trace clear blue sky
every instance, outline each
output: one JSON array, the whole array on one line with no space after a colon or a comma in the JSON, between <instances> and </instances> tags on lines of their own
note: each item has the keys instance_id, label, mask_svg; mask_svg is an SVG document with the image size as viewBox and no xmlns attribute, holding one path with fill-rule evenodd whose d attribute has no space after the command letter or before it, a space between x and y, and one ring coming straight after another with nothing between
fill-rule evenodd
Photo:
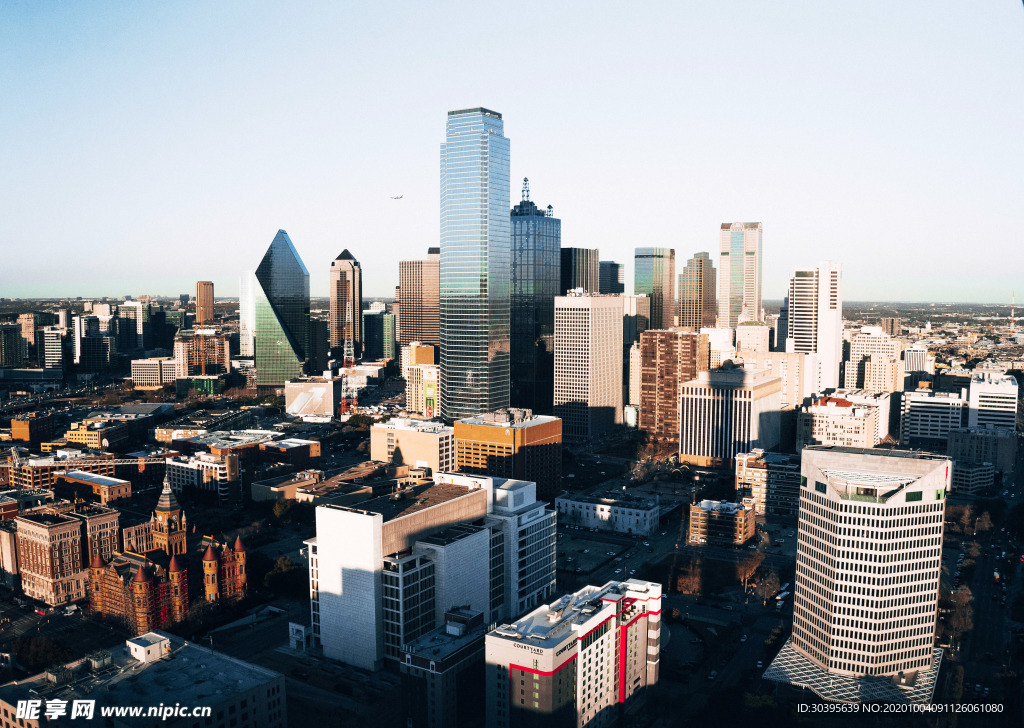
<instances>
[{"instance_id":1,"label":"clear blue sky","mask_svg":"<svg viewBox=\"0 0 1024 728\"><path fill-rule=\"evenodd\" d=\"M422 256L439 238L438 154L447 110L482 105L503 112L512 155L513 202L523 176L530 176L533 198L563 219L563 246L600 247L602 258L626 262L630 281L634 246L674 246L680 264L696 251L710 250L717 266L717 232L721 221L764 221L764 297L779 298L793 268L829 258L843 262L846 300L1004 301L1015 286L1024 298L1024 92L1024 11L1020 0L864 0L853 4L817 0L566 3L266 2L66 3L22 1L0 5L0 296L175 294L192 290L196 279L213 279L219 295L236 295L239 271L254 267L279 228L287 229L310 272L313 295L326 294L329 262L346 247L363 263L366 295L390 295L398 281L398 260Z\"/></svg>"}]
</instances>

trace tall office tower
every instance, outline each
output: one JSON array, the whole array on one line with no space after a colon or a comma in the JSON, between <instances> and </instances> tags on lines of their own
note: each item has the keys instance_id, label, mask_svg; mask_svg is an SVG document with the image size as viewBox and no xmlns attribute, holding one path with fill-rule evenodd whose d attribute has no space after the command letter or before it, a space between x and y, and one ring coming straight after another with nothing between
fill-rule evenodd
<instances>
[{"instance_id":1,"label":"tall office tower","mask_svg":"<svg viewBox=\"0 0 1024 728\"><path fill-rule=\"evenodd\" d=\"M586 293L597 293L599 289L599 250L570 247L561 248L560 257L560 275L561 281L559 295L564 295L569 291L581 289Z\"/></svg>"},{"instance_id":2,"label":"tall office tower","mask_svg":"<svg viewBox=\"0 0 1024 728\"><path fill-rule=\"evenodd\" d=\"M1016 431L1021 406L1019 402L1017 381L1013 376L990 372L982 372L972 374L969 390L969 406L968 425L1011 429Z\"/></svg>"},{"instance_id":3,"label":"tall office tower","mask_svg":"<svg viewBox=\"0 0 1024 728\"><path fill-rule=\"evenodd\" d=\"M74 363L82 372L97 372L108 368L117 354L116 336L102 329L101 317L95 316L74 316L73 321L73 343ZM108 325L116 332L116 320L106 316Z\"/></svg>"},{"instance_id":4,"label":"tall office tower","mask_svg":"<svg viewBox=\"0 0 1024 728\"><path fill-rule=\"evenodd\" d=\"M440 344L439 320L440 312L440 247L430 247L425 260L399 261L399 297L401 320L401 329L399 333L399 342L403 346L416 341L436 346Z\"/></svg>"},{"instance_id":5,"label":"tall office tower","mask_svg":"<svg viewBox=\"0 0 1024 728\"><path fill-rule=\"evenodd\" d=\"M695 380L681 385L679 461L705 467L732 467L736 455L757 448L771 450L778 446L780 438L780 403L781 380L765 371L752 371L730 365L699 373Z\"/></svg>"},{"instance_id":6,"label":"tall office tower","mask_svg":"<svg viewBox=\"0 0 1024 728\"><path fill-rule=\"evenodd\" d=\"M709 348L709 368L714 369L720 367L727 361L736 357L735 334L734 329L716 328L701 328L700 333L707 335Z\"/></svg>"},{"instance_id":7,"label":"tall office tower","mask_svg":"<svg viewBox=\"0 0 1024 728\"><path fill-rule=\"evenodd\" d=\"M613 426L622 422L623 304L618 296L574 295L555 298L554 414L562 419L564 439L580 442L591 440L609 431Z\"/></svg>"},{"instance_id":8,"label":"tall office tower","mask_svg":"<svg viewBox=\"0 0 1024 728\"><path fill-rule=\"evenodd\" d=\"M782 303L777 323L773 351L785 352L787 346L789 319L789 303L788 296L785 296Z\"/></svg>"},{"instance_id":9,"label":"tall office tower","mask_svg":"<svg viewBox=\"0 0 1024 728\"><path fill-rule=\"evenodd\" d=\"M624 279L624 265L613 261L599 261L599 277L598 292L602 294L621 294L625 292Z\"/></svg>"},{"instance_id":10,"label":"tall office tower","mask_svg":"<svg viewBox=\"0 0 1024 728\"><path fill-rule=\"evenodd\" d=\"M442 416L449 421L509 406L510 293L511 263L509 141L504 135L501 114L481 107L447 112L446 139L440 150L441 224L441 264L440 268Z\"/></svg>"},{"instance_id":11,"label":"tall office tower","mask_svg":"<svg viewBox=\"0 0 1024 728\"><path fill-rule=\"evenodd\" d=\"M869 392L882 393L903 392L905 384L905 373L902 359L897 355L870 354L863 361L864 376L863 385L859 388Z\"/></svg>"},{"instance_id":12,"label":"tall office tower","mask_svg":"<svg viewBox=\"0 0 1024 728\"><path fill-rule=\"evenodd\" d=\"M886 335L895 337L902 335L902 322L901 318L895 317L883 317L881 320L880 327Z\"/></svg>"},{"instance_id":13,"label":"tall office tower","mask_svg":"<svg viewBox=\"0 0 1024 728\"><path fill-rule=\"evenodd\" d=\"M849 351L844 364L843 387L850 389L871 389L866 382L867 359L871 357L876 366L884 356L899 361L903 344L882 331L882 327L862 327L860 333L853 334L849 343ZM899 388L887 391L902 391L902 376L899 376Z\"/></svg>"},{"instance_id":14,"label":"tall office tower","mask_svg":"<svg viewBox=\"0 0 1024 728\"><path fill-rule=\"evenodd\" d=\"M17 324L0 324L0 367L21 367L26 357L26 349L25 342L22 336L22 327Z\"/></svg>"},{"instance_id":15,"label":"tall office tower","mask_svg":"<svg viewBox=\"0 0 1024 728\"><path fill-rule=\"evenodd\" d=\"M531 481L537 484L538 497L552 501L562 489L562 421L555 417L533 414L530 410L510 409L455 421L454 426L456 471L491 476Z\"/></svg>"},{"instance_id":16,"label":"tall office tower","mask_svg":"<svg viewBox=\"0 0 1024 728\"><path fill-rule=\"evenodd\" d=\"M681 386L697 378L698 373L708 369L708 346L707 335L678 329L645 331L640 338L641 362L639 402L644 403L639 412L639 429L644 430L651 439L678 444L680 435L679 407Z\"/></svg>"},{"instance_id":17,"label":"tall office tower","mask_svg":"<svg viewBox=\"0 0 1024 728\"><path fill-rule=\"evenodd\" d=\"M787 351L802 353L817 353L819 369L817 391L822 392L826 389L836 389L839 385L839 375L843 340L841 274L841 265L823 261L817 268L798 269L790 280L788 298L788 330Z\"/></svg>"},{"instance_id":18,"label":"tall office tower","mask_svg":"<svg viewBox=\"0 0 1024 728\"><path fill-rule=\"evenodd\" d=\"M362 311L362 324L363 358L369 360L392 359L396 358L395 325L395 316L380 310L374 311Z\"/></svg>"},{"instance_id":19,"label":"tall office tower","mask_svg":"<svg viewBox=\"0 0 1024 728\"><path fill-rule=\"evenodd\" d=\"M515 407L529 409L540 414L550 414L553 406L553 375L554 297L560 294L560 269L561 221L553 216L552 206L542 209L529 199L529 181L524 178L522 201L511 210L511 231L512 241L510 319L510 404Z\"/></svg>"},{"instance_id":20,"label":"tall office tower","mask_svg":"<svg viewBox=\"0 0 1024 728\"><path fill-rule=\"evenodd\" d=\"M677 317L679 326L698 331L702 328L712 328L716 326L717 312L717 304L716 273L709 254L701 251L688 261L679 277L678 304Z\"/></svg>"},{"instance_id":21,"label":"tall office tower","mask_svg":"<svg viewBox=\"0 0 1024 728\"><path fill-rule=\"evenodd\" d=\"M116 315L118 322L117 329L118 349L122 351L143 350L150 348L151 344L151 333L150 318L152 311L150 304L131 300L126 300L117 306Z\"/></svg>"},{"instance_id":22,"label":"tall office tower","mask_svg":"<svg viewBox=\"0 0 1024 728\"><path fill-rule=\"evenodd\" d=\"M328 362L330 357L329 334L329 321L321 318L311 318L309 330L309 353L307 370L309 374L318 376L328 369Z\"/></svg>"},{"instance_id":23,"label":"tall office tower","mask_svg":"<svg viewBox=\"0 0 1024 728\"><path fill-rule=\"evenodd\" d=\"M960 392L937 392L930 389L920 389L904 392L901 399L900 442L902 446L933 450L940 453L946 449L948 436L951 430L962 427L968 423L968 398L966 389Z\"/></svg>"},{"instance_id":24,"label":"tall office tower","mask_svg":"<svg viewBox=\"0 0 1024 728\"><path fill-rule=\"evenodd\" d=\"M628 355L628 372L626 392L624 402L629 405L637 407L640 403L642 360L641 348L639 342L635 342L630 347Z\"/></svg>"},{"instance_id":25,"label":"tall office tower","mask_svg":"<svg viewBox=\"0 0 1024 728\"><path fill-rule=\"evenodd\" d=\"M630 384L633 378L632 360L630 354L633 344L639 344L641 334L650 328L651 306L651 299L646 295L633 295L616 294L622 303L623 342L623 404L639 404L630 400ZM635 376L639 378L639 369Z\"/></svg>"},{"instance_id":26,"label":"tall office tower","mask_svg":"<svg viewBox=\"0 0 1024 728\"><path fill-rule=\"evenodd\" d=\"M643 247L635 248L634 283L634 295L645 294L651 298L651 312L650 329L664 329L672 327L675 313L675 249Z\"/></svg>"},{"instance_id":27,"label":"tall office tower","mask_svg":"<svg viewBox=\"0 0 1024 728\"><path fill-rule=\"evenodd\" d=\"M327 657L369 670L380 669L385 659L402 660L402 646L440 625L450 605L467 606L483 613L486 624L535 607L553 593L555 581L556 515L545 503L536 500L536 485L525 481L457 474L435 474L434 478L401 487L398 498L388 495L357 503L353 508L331 505L316 508L316 537L309 540L311 607L314 640Z\"/></svg>"},{"instance_id":28,"label":"tall office tower","mask_svg":"<svg viewBox=\"0 0 1024 728\"><path fill-rule=\"evenodd\" d=\"M346 248L331 264L329 289L330 299L329 321L330 325L330 346L334 357L344 356L344 349L347 341L352 342L352 356L359 356L361 352L361 334L360 317L362 309L362 285L360 264Z\"/></svg>"},{"instance_id":29,"label":"tall office tower","mask_svg":"<svg viewBox=\"0 0 1024 728\"><path fill-rule=\"evenodd\" d=\"M720 263L718 273L718 327L735 328L739 323L749 320L762 320L762 242L763 228L762 223L722 223L720 230Z\"/></svg>"},{"instance_id":30,"label":"tall office tower","mask_svg":"<svg viewBox=\"0 0 1024 728\"><path fill-rule=\"evenodd\" d=\"M809 688L825 700L845 702L930 703L943 652L934 645L940 580L945 498L950 486L950 462L946 457L914 452L831 447L808 447L802 454L792 636L764 674L764 678Z\"/></svg>"},{"instance_id":31,"label":"tall office tower","mask_svg":"<svg viewBox=\"0 0 1024 728\"><path fill-rule=\"evenodd\" d=\"M745 368L753 370L768 370L771 375L781 377L781 392L780 407L785 409L799 406L816 393L817 379L817 363L815 354L802 354L770 351L764 353L752 352L738 348L735 354L737 360L741 361Z\"/></svg>"},{"instance_id":32,"label":"tall office tower","mask_svg":"<svg viewBox=\"0 0 1024 728\"><path fill-rule=\"evenodd\" d=\"M916 344L903 350L904 369L906 374L915 373L935 374L935 357L929 353L926 347Z\"/></svg>"},{"instance_id":33,"label":"tall office tower","mask_svg":"<svg viewBox=\"0 0 1024 728\"><path fill-rule=\"evenodd\" d=\"M771 331L768 326L760 322L750 321L739 325L735 330L735 350L742 350L752 353L767 353L771 350L770 345Z\"/></svg>"},{"instance_id":34,"label":"tall office tower","mask_svg":"<svg viewBox=\"0 0 1024 728\"><path fill-rule=\"evenodd\" d=\"M255 330L256 326L255 303L255 295L256 281L253 271L245 271L239 279L239 357L253 357L255 353Z\"/></svg>"},{"instance_id":35,"label":"tall office tower","mask_svg":"<svg viewBox=\"0 0 1024 728\"><path fill-rule=\"evenodd\" d=\"M214 315L214 285L212 281L198 281L196 285L196 325L198 326L212 322Z\"/></svg>"},{"instance_id":36,"label":"tall office tower","mask_svg":"<svg viewBox=\"0 0 1024 728\"><path fill-rule=\"evenodd\" d=\"M195 376L222 375L231 373L230 338L229 334L221 334L209 329L179 331L174 340L173 347L175 363L175 377L180 378L187 378Z\"/></svg>"},{"instance_id":37,"label":"tall office tower","mask_svg":"<svg viewBox=\"0 0 1024 728\"><path fill-rule=\"evenodd\" d=\"M38 358L40 366L44 369L54 371L63 371L65 367L63 344L63 331L60 327L49 326L40 330L38 340Z\"/></svg>"},{"instance_id":38,"label":"tall office tower","mask_svg":"<svg viewBox=\"0 0 1024 728\"><path fill-rule=\"evenodd\" d=\"M255 274L256 284L254 293L256 318L255 341L255 362L259 387L265 389L282 389L287 380L303 375L308 354L309 313L310 309L309 274L286 231L279 230L264 256Z\"/></svg>"},{"instance_id":39,"label":"tall office tower","mask_svg":"<svg viewBox=\"0 0 1024 728\"><path fill-rule=\"evenodd\" d=\"M610 582L601 587L588 586L492 630L485 637L487 728L514 728L531 725L558 728L615 725L621 717L627 721L646 700L646 690L659 680L662 585L630 578L627 582Z\"/></svg>"}]
</instances>

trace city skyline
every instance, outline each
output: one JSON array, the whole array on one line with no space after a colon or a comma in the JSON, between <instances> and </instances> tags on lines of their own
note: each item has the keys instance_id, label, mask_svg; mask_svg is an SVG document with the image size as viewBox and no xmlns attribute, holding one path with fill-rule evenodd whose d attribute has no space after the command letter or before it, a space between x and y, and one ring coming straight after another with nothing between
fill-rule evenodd
<instances>
[{"instance_id":1,"label":"city skyline","mask_svg":"<svg viewBox=\"0 0 1024 728\"><path fill-rule=\"evenodd\" d=\"M1023 247L1010 238L992 251L1004 261L997 270L966 274L947 262L980 239L979 223L1011 230L1021 187L1007 150L1019 149L1013 122L1022 112L1000 89L1020 87L1024 65L1017 34L1019 8L990 9L987 16L965 8L914 2L897 7L754 9L724 4L698 9L668 7L620 19L623 58L594 57L604 32L590 19L567 43L542 43L524 58L514 32L530 13L501 16L511 32L494 46L492 69L456 75L452 58L409 64L440 19L425 9L409 9L391 38L378 35L394 15L387 9L334 10L327 18L257 7L228 35L219 30L237 21L237 5L176 14L165 9L38 12L31 8L4 11L8 143L17 175L0 184L14 214L0 223L0 234L13 241L0 276L0 295L19 297L179 293L208 278L226 295L236 294L239 271L253 267L268 233L288 228L312 272L312 295L326 295L327 278L318 274L346 246L364 264L367 296L387 296L397 278L397 263L438 242L435 142L443 110L478 105L501 109L517 142L510 177L528 177L566 225L566 245L601 249L603 258L626 264L626 281L633 280L631 250L641 245L674 248L682 260L713 246L721 220L759 220L765 223L764 299L781 299L789 271L826 257L842 261L847 271L848 300L1008 301ZM758 124L742 126L716 107L722 87L758 106ZM41 248L58 259L84 247L91 253L72 270L56 269L43 282L30 274ZM509 82L524 61L554 82L527 91ZM269 64L260 50L269 34L293 47L295 56ZM181 261L117 255L124 248L177 251ZM631 209L628 226L601 215L610 190L620 208ZM474 43L472 22L442 30L452 42ZM587 75L572 83L589 61L606 89L594 99ZM675 94L661 95L665 68L683 68ZM666 118L681 131L675 144L658 142ZM588 124L565 124L586 95ZM658 43L657 35L681 28L688 43ZM726 50L715 39L726 24L738 40ZM546 9L551 35L569 11ZM352 108L372 100L378 112L358 115ZM336 27L348 28L344 44L333 43ZM641 44L641 29L656 41Z\"/></svg>"}]
</instances>

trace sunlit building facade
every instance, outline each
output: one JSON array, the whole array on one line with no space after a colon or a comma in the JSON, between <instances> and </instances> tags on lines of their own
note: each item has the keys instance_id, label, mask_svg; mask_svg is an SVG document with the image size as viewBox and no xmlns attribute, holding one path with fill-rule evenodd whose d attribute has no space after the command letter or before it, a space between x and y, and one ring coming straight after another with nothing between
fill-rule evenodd
<instances>
[{"instance_id":1,"label":"sunlit building facade","mask_svg":"<svg viewBox=\"0 0 1024 728\"><path fill-rule=\"evenodd\" d=\"M259 388L283 389L285 381L303 374L308 350L309 318L309 274L285 230L279 230L256 271L255 300L256 325L255 338L255 359Z\"/></svg>"}]
</instances>

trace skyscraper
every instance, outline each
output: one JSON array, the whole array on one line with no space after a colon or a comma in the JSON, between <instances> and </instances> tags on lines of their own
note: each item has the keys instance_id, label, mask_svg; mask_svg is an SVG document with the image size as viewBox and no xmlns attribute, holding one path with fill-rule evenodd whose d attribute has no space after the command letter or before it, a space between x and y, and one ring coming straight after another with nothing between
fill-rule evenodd
<instances>
[{"instance_id":1,"label":"skyscraper","mask_svg":"<svg viewBox=\"0 0 1024 728\"><path fill-rule=\"evenodd\" d=\"M309 313L309 274L287 233L279 229L256 271L255 302L256 323L255 338L255 362L259 388L281 389L286 381L303 374L308 354Z\"/></svg>"},{"instance_id":2,"label":"skyscraper","mask_svg":"<svg viewBox=\"0 0 1024 728\"><path fill-rule=\"evenodd\" d=\"M196 325L199 326L211 322L214 315L214 285L212 281L198 281L196 285Z\"/></svg>"},{"instance_id":3,"label":"skyscraper","mask_svg":"<svg viewBox=\"0 0 1024 728\"><path fill-rule=\"evenodd\" d=\"M642 247L635 250L634 295L647 294L651 299L651 312L650 329L665 329L673 326L675 310L675 249Z\"/></svg>"},{"instance_id":4,"label":"skyscraper","mask_svg":"<svg viewBox=\"0 0 1024 728\"><path fill-rule=\"evenodd\" d=\"M722 328L735 328L738 323L747 320L762 320L762 293L761 280L763 227L761 222L751 223L722 223L720 233L720 262L718 276L718 326Z\"/></svg>"},{"instance_id":5,"label":"skyscraper","mask_svg":"<svg viewBox=\"0 0 1024 728\"><path fill-rule=\"evenodd\" d=\"M679 277L678 306L678 325L698 331L702 328L715 328L717 312L716 287L716 274L708 252L700 252L688 261Z\"/></svg>"},{"instance_id":6,"label":"skyscraper","mask_svg":"<svg viewBox=\"0 0 1024 728\"><path fill-rule=\"evenodd\" d=\"M838 388L843 336L842 311L841 266L830 262L823 262L816 268L797 270L790 281L788 299L788 337L786 351L800 353L816 353L819 365L817 392Z\"/></svg>"},{"instance_id":7,"label":"skyscraper","mask_svg":"<svg viewBox=\"0 0 1024 728\"><path fill-rule=\"evenodd\" d=\"M598 292L602 294L621 294L625 292L624 281L624 265L613 261L599 261L599 288Z\"/></svg>"},{"instance_id":8,"label":"skyscraper","mask_svg":"<svg viewBox=\"0 0 1024 728\"><path fill-rule=\"evenodd\" d=\"M401 318L399 336L400 345L405 346L413 342L419 342L436 346L440 344L439 320L440 312L440 291L439 287L440 265L440 247L430 247L425 260L399 261L399 298Z\"/></svg>"},{"instance_id":9,"label":"skyscraper","mask_svg":"<svg viewBox=\"0 0 1024 728\"><path fill-rule=\"evenodd\" d=\"M564 295L569 291L579 288L586 293L597 293L599 288L599 250L569 247L561 249L561 282L559 295Z\"/></svg>"},{"instance_id":10,"label":"skyscraper","mask_svg":"<svg viewBox=\"0 0 1024 728\"><path fill-rule=\"evenodd\" d=\"M396 358L395 325L395 316L380 310L362 311L362 338L364 345L363 355L366 360L392 359Z\"/></svg>"},{"instance_id":11,"label":"skyscraper","mask_svg":"<svg viewBox=\"0 0 1024 728\"><path fill-rule=\"evenodd\" d=\"M598 437L622 422L622 362L623 303L618 296L570 295L555 299L555 356L554 415L563 419L563 435L566 440L585 441Z\"/></svg>"},{"instance_id":12,"label":"skyscraper","mask_svg":"<svg viewBox=\"0 0 1024 728\"><path fill-rule=\"evenodd\" d=\"M255 277L252 271L245 271L240 278L239 283L239 356L244 357L253 357L255 353L255 292L256 284Z\"/></svg>"},{"instance_id":13,"label":"skyscraper","mask_svg":"<svg viewBox=\"0 0 1024 728\"><path fill-rule=\"evenodd\" d=\"M510 287L511 263L509 141L503 134L503 121L499 113L481 107L447 112L446 140L440 148L441 227L441 262L440 266L442 415L448 421L506 407L509 403Z\"/></svg>"},{"instance_id":14,"label":"skyscraper","mask_svg":"<svg viewBox=\"0 0 1024 728\"><path fill-rule=\"evenodd\" d=\"M768 679L809 688L826 700L847 702L930 703L943 651L934 645L941 564L945 498L950 486L950 461L945 457L923 453L841 447L812 447L802 450L792 635L764 675Z\"/></svg>"},{"instance_id":15,"label":"skyscraper","mask_svg":"<svg viewBox=\"0 0 1024 728\"><path fill-rule=\"evenodd\" d=\"M649 330L640 335L641 364L640 381L640 402L644 403L639 413L639 429L644 430L652 439L678 443L680 435L680 392L683 385L697 378L699 372L707 371L709 350L707 334L677 329L664 330Z\"/></svg>"},{"instance_id":16,"label":"skyscraper","mask_svg":"<svg viewBox=\"0 0 1024 728\"><path fill-rule=\"evenodd\" d=\"M360 318L362 306L361 266L346 248L331 264L329 289L330 293L330 310L329 314L330 344L333 355L338 356L343 354L346 341L352 342L354 356L358 356L361 352Z\"/></svg>"},{"instance_id":17,"label":"skyscraper","mask_svg":"<svg viewBox=\"0 0 1024 728\"><path fill-rule=\"evenodd\" d=\"M529 180L524 178L522 201L513 208L511 213L512 259L511 269L510 404L515 407L533 410L538 414L550 414L553 404L554 355L553 350L554 324L554 299L560 292L560 255L561 221L553 216L551 205L545 211L529 199Z\"/></svg>"}]
</instances>

